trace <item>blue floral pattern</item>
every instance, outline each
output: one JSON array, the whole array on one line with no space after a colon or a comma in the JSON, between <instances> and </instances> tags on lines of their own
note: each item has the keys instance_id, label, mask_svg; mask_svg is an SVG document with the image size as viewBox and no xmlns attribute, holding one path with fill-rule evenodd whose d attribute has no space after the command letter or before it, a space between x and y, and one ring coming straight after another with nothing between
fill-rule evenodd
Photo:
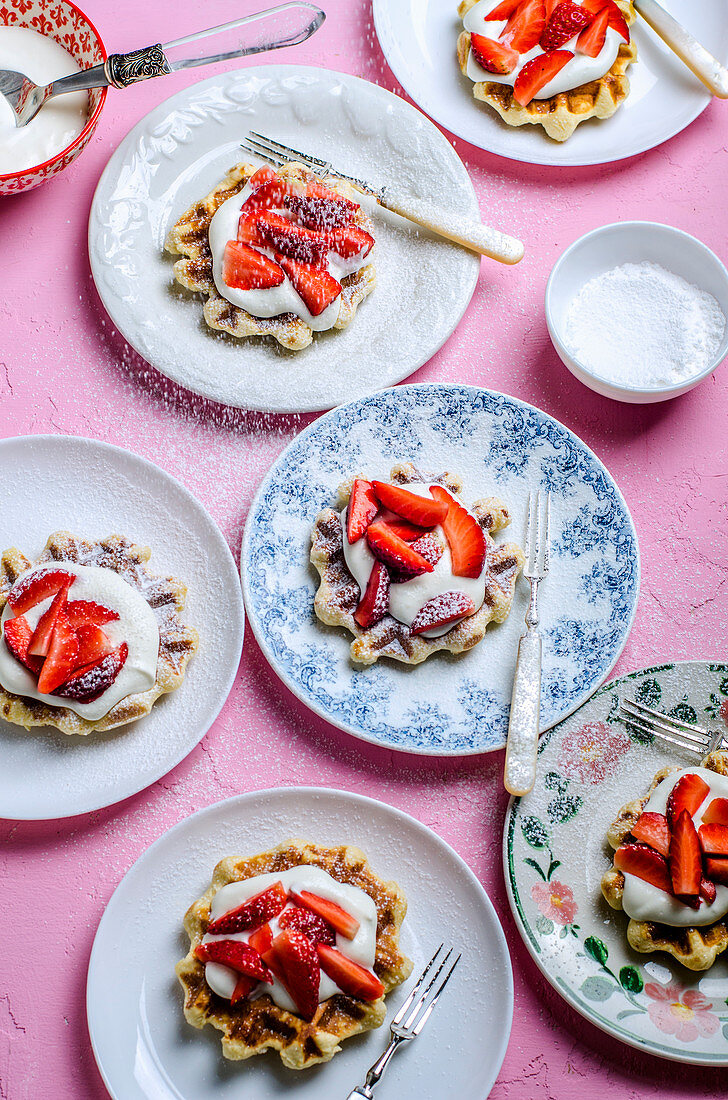
<instances>
[{"instance_id":1,"label":"blue floral pattern","mask_svg":"<svg viewBox=\"0 0 728 1100\"><path fill-rule=\"evenodd\" d=\"M624 500L604 467L576 436L548 415L511 397L467 386L426 384L397 387L341 407L316 420L287 447L261 485L247 521L241 565L249 620L270 664L294 693L328 721L371 742L407 751L442 755L484 752L501 747L505 739L514 660L526 602L526 585L519 584L511 615L505 624L491 626L483 642L459 658L439 654L413 669L385 659L372 668L358 669L349 658L350 634L321 625L311 611L319 577L308 561L311 528L320 510L333 504L338 484L357 471L385 478L396 461L412 461L425 472L449 471L463 478L465 501L497 494L509 505L514 521L502 538L520 541L528 491L538 488L552 491L553 566L543 590L542 625L545 637L541 723L547 727L568 715L599 686L619 656L631 625L639 590L639 559L636 534Z\"/></svg>"}]
</instances>

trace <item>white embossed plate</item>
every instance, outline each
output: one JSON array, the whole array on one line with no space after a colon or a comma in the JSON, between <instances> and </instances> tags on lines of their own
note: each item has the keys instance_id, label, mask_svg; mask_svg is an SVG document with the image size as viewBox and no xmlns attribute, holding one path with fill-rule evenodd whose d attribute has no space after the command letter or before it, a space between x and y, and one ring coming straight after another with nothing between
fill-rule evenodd
<instances>
[{"instance_id":1,"label":"white embossed plate","mask_svg":"<svg viewBox=\"0 0 728 1100\"><path fill-rule=\"evenodd\" d=\"M463 655L436 654L414 668L384 658L368 669L353 665L349 657L350 633L323 625L312 612L318 576L309 561L311 527L319 511L334 501L338 484L357 471L385 479L396 460L409 460L425 472L450 471L463 477L465 501L495 495L506 501L514 521L497 539L521 541L528 491L539 486L552 492L552 566L539 600L545 638L541 722L545 729L576 709L604 680L622 651L634 617L639 591L639 557L636 533L622 495L602 463L571 431L538 409L507 396L465 385L405 385L338 408L317 420L291 442L262 482L248 515L240 560L248 619L268 661L290 690L321 717L364 740L413 753L451 755L493 751L504 745L518 637L523 631L527 584L519 582L511 614L504 624L490 626L483 641Z\"/></svg>"},{"instance_id":2,"label":"white embossed plate","mask_svg":"<svg viewBox=\"0 0 728 1100\"><path fill-rule=\"evenodd\" d=\"M315 335L312 344L301 352L288 352L271 340L240 340L208 329L202 317L202 301L173 282L173 258L162 251L168 227L196 200L205 196L235 163L251 157L240 149L240 139L252 129L329 160L343 171L379 185L394 181L415 196L446 195L448 208L478 219L478 206L468 173L449 142L427 118L399 97L356 77L303 66L267 65L218 75L176 94L147 115L120 144L103 173L93 201L89 225L89 252L94 279L103 303L120 332L148 362L182 386L228 405L275 412L320 410L400 381L424 364L452 334L470 301L479 272L479 258L456 246L399 228L397 219L376 217L377 285L346 330Z\"/></svg>"},{"instance_id":3,"label":"white embossed plate","mask_svg":"<svg viewBox=\"0 0 728 1100\"><path fill-rule=\"evenodd\" d=\"M600 890L601 875L611 864L605 833L623 804L645 794L656 772L667 765L689 766L697 761L656 739L632 736L616 716L619 698L633 698L681 719L715 729L728 727L728 663L696 661L662 665L627 674L601 687L584 706L545 735L539 746L537 785L527 797L511 800L505 823L503 853L506 884L513 913L522 938L538 967L558 993L593 1024L629 1045L661 1057L694 1064L728 1066L728 961L723 954L709 971L694 974L663 953L641 954L631 950L626 939L627 917L609 907Z\"/></svg>"}]
</instances>

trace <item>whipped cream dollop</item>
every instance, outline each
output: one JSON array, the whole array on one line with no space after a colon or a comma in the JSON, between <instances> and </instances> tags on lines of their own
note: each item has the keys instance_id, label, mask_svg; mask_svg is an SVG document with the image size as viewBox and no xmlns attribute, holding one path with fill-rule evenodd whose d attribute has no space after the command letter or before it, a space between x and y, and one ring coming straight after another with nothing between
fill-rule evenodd
<instances>
[{"instance_id":1,"label":"whipped cream dollop","mask_svg":"<svg viewBox=\"0 0 728 1100\"><path fill-rule=\"evenodd\" d=\"M710 906L703 900L698 910L692 909L657 887L626 872L624 876L623 908L629 917L641 921L652 921L679 927L701 926L711 924L725 916L728 911L728 887L716 883L716 899ZM695 767L682 770L668 776L659 784L644 807L643 812L655 812L665 815L670 793L680 778L687 774L697 774L709 785L709 792L692 817L697 830L702 823L702 815L715 797L728 797L728 778L703 767Z\"/></svg>"},{"instance_id":2,"label":"whipped cream dollop","mask_svg":"<svg viewBox=\"0 0 728 1100\"><path fill-rule=\"evenodd\" d=\"M372 898L360 888L336 880L320 867L305 864L284 871L260 875L224 886L214 895L211 906L211 921L236 908L277 882L281 882L286 891L308 891L337 904L358 920L360 925L354 938L350 940L336 933L336 948L357 963L371 970L375 962L377 919L376 906ZM205 964L205 980L214 992L227 999L231 998L239 976L236 971L222 964L210 962ZM278 1007L290 1012L297 1012L296 1006L285 988L276 977L273 984L259 983L249 994L249 999L255 999L267 993ZM322 1002L342 991L325 972L321 969L318 1000ZM204 936L202 943L220 940L236 940L247 942L255 929L236 933ZM292 906L290 902L279 915L268 922L274 937L280 932L279 917Z\"/></svg>"},{"instance_id":3,"label":"whipped cream dollop","mask_svg":"<svg viewBox=\"0 0 728 1100\"><path fill-rule=\"evenodd\" d=\"M604 45L599 54L593 58L581 53L574 53L574 57L535 95L533 99L545 99L602 77L608 72L616 59L620 45L624 40L612 27L608 27ZM513 87L519 74L528 62L544 52L539 44L520 56L514 71L508 74L490 73L479 64L471 48L467 63L467 76L474 82L487 82L503 84ZM497 40L505 27L508 20L489 21L485 16L497 6L497 0L481 0L463 17L463 26L466 31ZM578 33L558 48L574 52ZM577 6L581 6L580 0L573 0Z\"/></svg>"},{"instance_id":4,"label":"whipped cream dollop","mask_svg":"<svg viewBox=\"0 0 728 1100\"><path fill-rule=\"evenodd\" d=\"M433 530L445 550L431 572L422 574L402 583L391 583L389 613L400 622L410 627L419 610L435 596L454 591L461 591L473 601L476 611L482 606L485 596L485 584L487 569L487 551L480 577L474 578L457 576L453 573L451 554L442 527L438 525ZM347 567L359 586L363 597L373 567L377 559L372 552L365 535L353 544L348 541L346 508L340 513L343 532L343 551ZM408 492L431 499L430 483L408 483L405 487ZM440 637L457 624L452 622L443 626L422 632L424 637Z\"/></svg>"},{"instance_id":5,"label":"whipped cream dollop","mask_svg":"<svg viewBox=\"0 0 728 1100\"><path fill-rule=\"evenodd\" d=\"M69 600L93 601L117 612L120 618L104 624L103 629L115 649L124 641L128 647L127 659L112 684L95 700L84 702L58 696L38 693L37 678L13 656L4 639L4 623L15 615L9 604L5 606L0 622L0 684L6 691L55 706L69 709L88 721L96 721L102 718L123 698L148 690L155 683L159 643L159 628L153 611L141 593L113 570L95 566L87 566L65 561L53 561L40 566L34 566L16 580L17 584L26 576L43 571L60 569L77 576L69 590ZM31 628L35 629L43 613L51 606L52 596L23 613Z\"/></svg>"},{"instance_id":6,"label":"whipped cream dollop","mask_svg":"<svg viewBox=\"0 0 728 1100\"><path fill-rule=\"evenodd\" d=\"M228 241L237 239L238 224L242 207L253 190L248 182L243 190L224 202L215 213L210 223L208 235L212 258L213 278L219 294L228 301L256 317L268 318L288 313L298 316L314 331L324 331L332 328L338 320L341 302L340 294L317 316L311 314L287 275L282 283L274 287L245 290L229 286L223 279L223 264L225 248ZM363 257L361 253L346 259L332 251L327 252L326 269L338 281L359 270L371 259L372 252ZM256 250L275 260L275 249L255 245ZM290 212L284 207L271 206L271 210L290 220Z\"/></svg>"},{"instance_id":7,"label":"whipped cream dollop","mask_svg":"<svg viewBox=\"0 0 728 1100\"><path fill-rule=\"evenodd\" d=\"M23 127L16 127L12 110L6 99L0 94L0 174L21 172L44 163L66 148L80 134L86 123L88 111L88 94L84 91L59 96L46 102L32 121ZM29 28L0 25L0 68L23 73L40 86L81 70L70 54L51 38Z\"/></svg>"}]
</instances>

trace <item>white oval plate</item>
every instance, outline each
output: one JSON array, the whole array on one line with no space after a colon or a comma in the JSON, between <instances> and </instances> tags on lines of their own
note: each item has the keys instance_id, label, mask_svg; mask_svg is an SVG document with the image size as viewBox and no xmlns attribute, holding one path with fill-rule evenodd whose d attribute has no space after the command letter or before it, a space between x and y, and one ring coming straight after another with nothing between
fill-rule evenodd
<instances>
[{"instance_id":1,"label":"white oval plate","mask_svg":"<svg viewBox=\"0 0 728 1100\"><path fill-rule=\"evenodd\" d=\"M173 968L189 947L181 922L189 905L208 888L214 865L224 856L261 852L293 836L324 844L354 843L365 851L376 874L398 882L409 899L400 943L415 964L412 977L387 998L389 1021L440 942L454 946L463 956L421 1037L395 1056L381 1089L402 1100L455 1096L463 1100L480 1100L488 1094L500 1068L510 1033L513 1008L512 972L504 934L491 901L468 866L442 839L405 813L371 799L347 792L317 788L286 788L245 794L211 806L177 824L144 853L119 884L100 922L91 954L87 988L87 1011L92 1047L104 1082L114 1100L225 1100L247 1096L260 1100L278 1100L287 1087L301 1100L346 1097L386 1047L390 1035L387 1025L345 1043L330 1064L299 1072L285 1069L272 1052L244 1063L226 1062L221 1053L219 1033L210 1027L198 1032L183 1020L183 993Z\"/></svg>"},{"instance_id":2,"label":"white oval plate","mask_svg":"<svg viewBox=\"0 0 728 1100\"><path fill-rule=\"evenodd\" d=\"M340 170L379 186L394 181L417 197L446 196L448 208L479 221L478 204L467 171L447 139L426 117L399 97L360 78L304 66L268 65L217 75L169 98L134 127L111 157L95 192L89 224L89 253L94 280L103 303L120 332L148 362L182 386L228 405L272 412L321 410L400 381L423 365L451 335L472 298L479 271L479 257L446 242L397 228L398 219L377 217L377 286L346 330L315 335L312 344L301 352L284 351L274 341L240 340L210 330L202 320L202 299L183 290L173 279L173 257L163 251L168 229L193 202L205 196L235 163L252 157L240 149L240 140L252 129L331 162Z\"/></svg>"},{"instance_id":3,"label":"white oval plate","mask_svg":"<svg viewBox=\"0 0 728 1100\"><path fill-rule=\"evenodd\" d=\"M149 566L154 573L177 575L189 588L184 618L199 631L200 642L180 689L159 699L148 715L128 726L87 736L68 736L48 726L25 731L0 719L0 817L28 820L59 818L93 811L134 795L168 772L194 748L211 726L228 696L240 659L244 627L244 612L236 566L220 530L198 500L172 476L139 456L100 441L66 436L29 436L0 440L0 467L13 473L23 492L8 493L0 515L0 549L15 546L31 558L39 554L52 531L67 530L92 539L118 532L153 550Z\"/></svg>"},{"instance_id":4,"label":"white oval plate","mask_svg":"<svg viewBox=\"0 0 728 1100\"><path fill-rule=\"evenodd\" d=\"M381 47L394 74L414 101L431 117L450 132L483 149L514 160L543 165L572 166L608 163L639 154L668 140L694 121L711 101L711 95L639 17L633 28L639 61L627 70L631 88L628 98L610 119L583 122L565 143L550 140L541 127L529 125L518 128L507 126L492 108L472 98L472 84L461 73L456 56L456 43L463 24L457 13L458 0L373 0L374 21ZM722 61L728 60L728 27L724 0L663 0L663 5Z\"/></svg>"},{"instance_id":5,"label":"white oval plate","mask_svg":"<svg viewBox=\"0 0 728 1100\"><path fill-rule=\"evenodd\" d=\"M630 949L626 937L627 917L611 909L600 893L600 879L611 863L605 832L624 804L645 794L656 772L667 765L689 766L698 762L663 742L630 735L616 716L619 698L632 698L684 720L714 729L728 725L728 663L697 661L662 665L630 673L603 686L580 710L546 734L539 745L537 785L527 797L511 800L505 823L503 850L505 878L513 914L524 943L544 976L562 997L593 1024L631 1046L660 1057L695 1064L728 1066L728 965L723 954L709 971L693 973L664 953L640 954Z\"/></svg>"},{"instance_id":6,"label":"white oval plate","mask_svg":"<svg viewBox=\"0 0 728 1100\"><path fill-rule=\"evenodd\" d=\"M523 631L528 585L520 581L507 622L490 626L483 641L463 655L436 654L414 668L385 658L370 668L358 668L349 659L350 633L321 624L312 611L319 576L309 563L310 533L317 514L335 500L337 486L358 470L386 480L395 461L411 461L425 472L450 471L463 477L465 501L495 495L506 501L514 521L497 539L521 541L529 489L552 490L552 565L539 599L544 640L541 723L544 730L577 708L604 680L623 650L637 607L640 568L636 532L621 493L600 461L571 431L541 411L514 398L466 385L404 385L336 409L311 424L279 456L258 490L247 519L240 561L248 620L267 660L289 689L321 717L360 738L390 748L430 755L459 755L493 751L504 745L518 638Z\"/></svg>"}]
</instances>

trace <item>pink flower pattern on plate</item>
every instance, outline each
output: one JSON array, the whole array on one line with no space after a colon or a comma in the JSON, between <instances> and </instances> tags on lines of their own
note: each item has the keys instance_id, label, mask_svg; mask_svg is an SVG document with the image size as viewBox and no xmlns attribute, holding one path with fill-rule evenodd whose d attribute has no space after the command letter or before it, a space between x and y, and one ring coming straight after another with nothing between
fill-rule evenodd
<instances>
[{"instance_id":1,"label":"pink flower pattern on plate","mask_svg":"<svg viewBox=\"0 0 728 1100\"><path fill-rule=\"evenodd\" d=\"M653 983L647 983L644 988L651 1001L648 1007L648 1013L651 1020L659 1030L683 1042L691 1042L700 1036L706 1037L714 1034L719 1026L719 1018L710 1010L710 1003L705 996L696 990L688 990L681 994L680 986L674 984L663 986Z\"/></svg>"},{"instance_id":2,"label":"pink flower pattern on plate","mask_svg":"<svg viewBox=\"0 0 728 1100\"><path fill-rule=\"evenodd\" d=\"M531 895L543 915L559 925L567 925L573 923L577 912L577 904L574 899L572 890L568 885L555 881L548 883L534 884L531 890Z\"/></svg>"},{"instance_id":3,"label":"pink flower pattern on plate","mask_svg":"<svg viewBox=\"0 0 728 1100\"><path fill-rule=\"evenodd\" d=\"M631 743L628 734L621 727L608 725L602 721L592 721L569 733L562 740L559 756L559 764L564 774L583 783L598 784L604 780L620 757L628 751Z\"/></svg>"}]
</instances>

